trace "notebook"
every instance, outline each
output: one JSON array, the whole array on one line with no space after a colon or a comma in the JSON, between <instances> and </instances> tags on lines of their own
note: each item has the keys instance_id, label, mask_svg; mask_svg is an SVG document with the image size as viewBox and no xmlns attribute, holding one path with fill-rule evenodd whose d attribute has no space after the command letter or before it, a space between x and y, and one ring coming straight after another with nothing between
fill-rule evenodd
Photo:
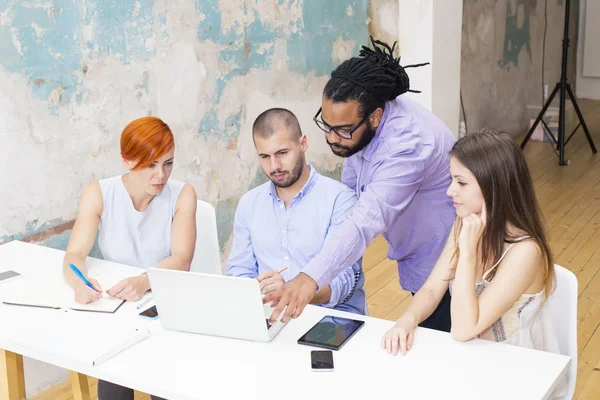
<instances>
[{"instance_id":1,"label":"notebook","mask_svg":"<svg viewBox=\"0 0 600 400\"><path fill-rule=\"evenodd\" d=\"M102 295L102 298L86 305L75 302L73 290L64 282L62 275L55 276L32 277L28 276L2 285L0 296L1 302L8 305L25 306L58 309L64 308L81 311L112 313L116 312L125 301L120 299L112 298L105 291ZM97 279L99 283L104 290L108 289L124 277L114 271L101 271L96 273L90 273L90 277Z\"/></svg>"},{"instance_id":2,"label":"notebook","mask_svg":"<svg viewBox=\"0 0 600 400\"><path fill-rule=\"evenodd\" d=\"M45 328L42 336L37 329L32 329L26 324L16 331L13 336L6 340L12 343L33 350L90 366L97 366L149 337L150 333L148 329L134 324L124 324L101 323L92 315L77 313L62 312L54 315L46 321L36 321Z\"/></svg>"}]
</instances>

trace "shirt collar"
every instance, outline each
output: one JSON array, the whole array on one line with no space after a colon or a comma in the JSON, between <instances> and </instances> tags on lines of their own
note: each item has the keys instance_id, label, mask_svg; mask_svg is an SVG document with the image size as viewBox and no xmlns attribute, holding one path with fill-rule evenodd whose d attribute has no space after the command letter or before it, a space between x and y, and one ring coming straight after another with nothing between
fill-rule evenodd
<instances>
[{"instance_id":1,"label":"shirt collar","mask_svg":"<svg viewBox=\"0 0 600 400\"><path fill-rule=\"evenodd\" d=\"M306 183L294 197L294 199L302 197L306 195L314 185L317 179L318 175L314 167L313 168L309 163L308 167L310 171L309 177ZM275 184L270 180L270 193L269 191L270 196L274 198L278 198Z\"/></svg>"},{"instance_id":2,"label":"shirt collar","mask_svg":"<svg viewBox=\"0 0 600 400\"><path fill-rule=\"evenodd\" d=\"M370 162L373 155L378 146L377 145L381 138L383 129L390 112L390 105L388 101L384 108L383 113L375 134L373 138L369 144L365 148L355 154L360 157Z\"/></svg>"}]
</instances>

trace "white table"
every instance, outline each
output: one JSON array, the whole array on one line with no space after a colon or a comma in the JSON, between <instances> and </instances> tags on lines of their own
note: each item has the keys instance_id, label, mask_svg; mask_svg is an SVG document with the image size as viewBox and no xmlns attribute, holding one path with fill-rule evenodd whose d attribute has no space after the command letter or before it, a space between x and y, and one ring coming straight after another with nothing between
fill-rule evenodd
<instances>
[{"instance_id":1,"label":"white table","mask_svg":"<svg viewBox=\"0 0 600 400\"><path fill-rule=\"evenodd\" d=\"M159 320L145 322L152 332L149 338L96 367L82 365L42 352L20 347L6 341L12 325L54 310L20 307L0 305L0 348L5 349L4 378L8 386L18 391L23 379L18 367L22 355L78 372L71 375L75 390L82 389L85 399L85 374L170 399L264 399L268 397L305 400L310 398L341 399L370 398L374 395L419 399L543 399L550 393L561 373L567 369L570 362L568 357L479 340L462 343L454 341L449 334L421 328L416 329L413 349L404 357L387 355L380 347L380 339L393 322L309 306L299 319L292 320L269 344L175 332L162 329ZM297 339L326 313L366 320L365 326L339 351L334 353L335 372L312 372L310 366L310 352L313 348L296 344ZM33 273L60 274L63 252L20 242L11 242L0 247L0 265L9 266L25 275ZM118 324L122 321L138 318L134 303L127 303L113 315L97 315L102 324ZM90 259L90 269L113 263ZM12 394L11 400L20 394Z\"/></svg>"}]
</instances>

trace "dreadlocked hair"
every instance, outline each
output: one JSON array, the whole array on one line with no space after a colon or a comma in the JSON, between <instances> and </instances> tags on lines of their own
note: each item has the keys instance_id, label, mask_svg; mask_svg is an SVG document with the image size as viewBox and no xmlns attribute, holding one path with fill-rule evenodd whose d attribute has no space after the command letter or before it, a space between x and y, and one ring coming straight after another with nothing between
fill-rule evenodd
<instances>
[{"instance_id":1,"label":"dreadlocked hair","mask_svg":"<svg viewBox=\"0 0 600 400\"><path fill-rule=\"evenodd\" d=\"M410 89L409 78L405 69L430 64L426 63L404 66L399 65L400 57L394 58L393 53L397 43L395 41L392 47L385 43L370 37L373 48L362 46L358 57L354 57L345 61L332 72L331 77L324 89L324 96L336 103L343 103L353 100L358 101L361 116L365 116L378 108L384 108L387 101L393 100L398 96L407 92L421 93Z\"/></svg>"}]
</instances>

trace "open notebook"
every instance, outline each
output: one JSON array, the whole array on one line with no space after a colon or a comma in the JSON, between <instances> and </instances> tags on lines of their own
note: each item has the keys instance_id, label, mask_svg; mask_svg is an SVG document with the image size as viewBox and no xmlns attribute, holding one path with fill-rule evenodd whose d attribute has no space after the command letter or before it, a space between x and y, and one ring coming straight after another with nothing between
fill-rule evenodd
<instances>
[{"instance_id":1,"label":"open notebook","mask_svg":"<svg viewBox=\"0 0 600 400\"><path fill-rule=\"evenodd\" d=\"M45 327L43 335L39 335L39 330L25 324L15 331L7 340L16 345L55 356L63 359L80 363L90 366L96 366L149 337L150 333L148 328L132 323L100 323L95 315L69 312L62 312L56 314L43 316L35 322Z\"/></svg>"},{"instance_id":2,"label":"open notebook","mask_svg":"<svg viewBox=\"0 0 600 400\"><path fill-rule=\"evenodd\" d=\"M27 306L58 309L64 308L82 311L113 313L124 303L124 300L113 298L106 293L102 294L102 298L89 304L80 304L75 302L73 291L64 281L62 276L45 276L35 278L27 277L9 282L3 285L0 291L0 298L3 303L9 305ZM104 290L108 289L124 277L114 271L108 270L103 271L101 270L95 273L90 273L90 277L97 279L99 283Z\"/></svg>"}]
</instances>

